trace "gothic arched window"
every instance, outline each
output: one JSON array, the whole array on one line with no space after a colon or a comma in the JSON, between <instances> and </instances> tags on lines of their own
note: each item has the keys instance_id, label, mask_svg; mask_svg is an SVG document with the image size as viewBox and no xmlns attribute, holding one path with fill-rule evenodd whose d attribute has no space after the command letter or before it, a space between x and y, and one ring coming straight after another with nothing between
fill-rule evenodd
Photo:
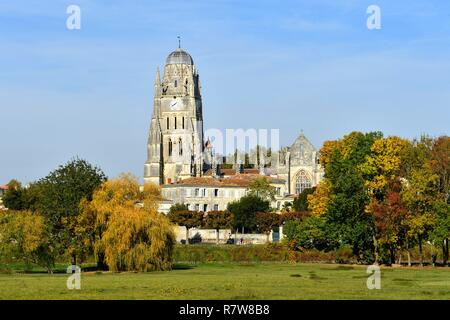
<instances>
[{"instance_id":1,"label":"gothic arched window","mask_svg":"<svg viewBox=\"0 0 450 320\"><path fill-rule=\"evenodd\" d=\"M182 156L183 154L183 149L182 140L183 139L179 138L179 155Z\"/></svg>"},{"instance_id":2,"label":"gothic arched window","mask_svg":"<svg viewBox=\"0 0 450 320\"><path fill-rule=\"evenodd\" d=\"M304 171L302 171L298 177L297 177L295 190L296 194L300 194L301 193L306 189L308 189L312 187L312 185L311 181Z\"/></svg>"},{"instance_id":3,"label":"gothic arched window","mask_svg":"<svg viewBox=\"0 0 450 320\"><path fill-rule=\"evenodd\" d=\"M167 118L166 121L166 129L169 130L170 129L169 126L170 122L169 124L169 118Z\"/></svg>"},{"instance_id":4,"label":"gothic arched window","mask_svg":"<svg viewBox=\"0 0 450 320\"><path fill-rule=\"evenodd\" d=\"M185 119L186 118L182 117L182 129L185 129Z\"/></svg>"},{"instance_id":5,"label":"gothic arched window","mask_svg":"<svg viewBox=\"0 0 450 320\"><path fill-rule=\"evenodd\" d=\"M169 156L172 156L173 144L172 146L172 141L169 137L168 148Z\"/></svg>"},{"instance_id":6,"label":"gothic arched window","mask_svg":"<svg viewBox=\"0 0 450 320\"><path fill-rule=\"evenodd\" d=\"M174 82L174 87L178 87L177 86L178 83L176 79Z\"/></svg>"},{"instance_id":7,"label":"gothic arched window","mask_svg":"<svg viewBox=\"0 0 450 320\"><path fill-rule=\"evenodd\" d=\"M174 129L177 129L177 117L175 117L174 120Z\"/></svg>"}]
</instances>

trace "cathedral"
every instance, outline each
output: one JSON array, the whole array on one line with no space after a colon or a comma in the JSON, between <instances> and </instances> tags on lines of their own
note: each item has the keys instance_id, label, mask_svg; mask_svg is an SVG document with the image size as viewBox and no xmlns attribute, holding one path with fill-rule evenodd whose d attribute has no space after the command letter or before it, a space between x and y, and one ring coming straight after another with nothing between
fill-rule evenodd
<instances>
[{"instance_id":1,"label":"cathedral","mask_svg":"<svg viewBox=\"0 0 450 320\"><path fill-rule=\"evenodd\" d=\"M319 183L324 173L320 165L318 152L302 132L290 147L284 148L273 154L270 168L244 169L241 164L233 163L233 169L222 169L215 163L211 143L204 140L203 129L201 86L198 71L190 54L179 47L167 56L162 79L158 68L155 79L153 108L147 146L147 160L144 166L144 181L161 185L163 195L166 202L165 212L173 203L184 203L194 210L224 210L228 202L245 193L248 185L254 178L266 176L277 190L277 196L273 206L279 209L285 202L292 202L294 197L306 189L313 187Z\"/></svg>"}]
</instances>

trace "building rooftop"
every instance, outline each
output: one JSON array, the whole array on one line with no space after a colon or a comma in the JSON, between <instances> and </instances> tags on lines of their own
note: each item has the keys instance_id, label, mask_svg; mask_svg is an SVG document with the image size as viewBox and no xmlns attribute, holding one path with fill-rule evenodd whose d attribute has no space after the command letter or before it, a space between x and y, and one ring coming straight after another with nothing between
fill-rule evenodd
<instances>
[{"instance_id":1,"label":"building rooftop","mask_svg":"<svg viewBox=\"0 0 450 320\"><path fill-rule=\"evenodd\" d=\"M166 65L173 64L182 64L193 65L194 63L192 58L191 55L182 49L181 48L177 48L176 50L170 53L166 60Z\"/></svg>"},{"instance_id":2,"label":"building rooftop","mask_svg":"<svg viewBox=\"0 0 450 320\"><path fill-rule=\"evenodd\" d=\"M233 176L237 174L235 169L220 169L220 172L221 176ZM244 169L242 174L253 174L253 175L261 173L259 169L255 169L251 168L249 169ZM207 176L211 176L213 175L213 171L214 170L210 169L204 174Z\"/></svg>"},{"instance_id":3,"label":"building rooftop","mask_svg":"<svg viewBox=\"0 0 450 320\"><path fill-rule=\"evenodd\" d=\"M260 174L235 174L229 177L225 177L215 178L211 176L195 177L188 178L172 184L168 185L164 185L164 187L175 186L192 186L231 187L248 187L253 180L259 178L263 177L268 179L272 183L276 183L283 184L286 182L282 179L279 179L271 177L259 175Z\"/></svg>"}]
</instances>

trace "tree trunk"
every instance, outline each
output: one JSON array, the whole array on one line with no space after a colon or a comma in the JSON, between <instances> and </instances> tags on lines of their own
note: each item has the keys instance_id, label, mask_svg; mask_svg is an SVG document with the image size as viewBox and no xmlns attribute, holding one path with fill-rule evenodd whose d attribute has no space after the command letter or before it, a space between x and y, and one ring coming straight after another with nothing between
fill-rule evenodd
<instances>
[{"instance_id":1,"label":"tree trunk","mask_svg":"<svg viewBox=\"0 0 450 320\"><path fill-rule=\"evenodd\" d=\"M103 271L107 270L107 266L105 260L105 256L104 252L99 252L97 255L97 270L101 270Z\"/></svg>"},{"instance_id":2,"label":"tree trunk","mask_svg":"<svg viewBox=\"0 0 450 320\"><path fill-rule=\"evenodd\" d=\"M216 244L219 245L219 235L220 229L216 229Z\"/></svg>"},{"instance_id":3,"label":"tree trunk","mask_svg":"<svg viewBox=\"0 0 450 320\"><path fill-rule=\"evenodd\" d=\"M46 266L48 274L53 274L53 266L55 265L51 264L47 264L47 266Z\"/></svg>"},{"instance_id":4,"label":"tree trunk","mask_svg":"<svg viewBox=\"0 0 450 320\"><path fill-rule=\"evenodd\" d=\"M409 241L407 237L406 240L406 244L407 256L408 266L411 267L411 257L410 252Z\"/></svg>"},{"instance_id":5,"label":"tree trunk","mask_svg":"<svg viewBox=\"0 0 450 320\"><path fill-rule=\"evenodd\" d=\"M189 244L189 229L190 228L186 227L186 240L185 245Z\"/></svg>"},{"instance_id":6,"label":"tree trunk","mask_svg":"<svg viewBox=\"0 0 450 320\"><path fill-rule=\"evenodd\" d=\"M375 236L373 236L374 252L375 260L374 264L377 265L379 264L379 257L378 248L378 244L377 240Z\"/></svg>"},{"instance_id":7,"label":"tree trunk","mask_svg":"<svg viewBox=\"0 0 450 320\"><path fill-rule=\"evenodd\" d=\"M395 264L395 250L392 246L390 249L390 255L391 265Z\"/></svg>"},{"instance_id":8,"label":"tree trunk","mask_svg":"<svg viewBox=\"0 0 450 320\"><path fill-rule=\"evenodd\" d=\"M77 259L76 254L73 254L72 257L72 265L75 266L76 266L77 262Z\"/></svg>"},{"instance_id":9,"label":"tree trunk","mask_svg":"<svg viewBox=\"0 0 450 320\"><path fill-rule=\"evenodd\" d=\"M422 240L422 236L420 235L418 236L419 250L420 266L423 267L423 255Z\"/></svg>"},{"instance_id":10,"label":"tree trunk","mask_svg":"<svg viewBox=\"0 0 450 320\"><path fill-rule=\"evenodd\" d=\"M448 239L444 239L443 248L443 265L446 266L448 265L449 251L449 243Z\"/></svg>"},{"instance_id":11,"label":"tree trunk","mask_svg":"<svg viewBox=\"0 0 450 320\"><path fill-rule=\"evenodd\" d=\"M269 242L270 233L271 232L267 233L266 234L266 242L269 243L270 241Z\"/></svg>"}]
</instances>

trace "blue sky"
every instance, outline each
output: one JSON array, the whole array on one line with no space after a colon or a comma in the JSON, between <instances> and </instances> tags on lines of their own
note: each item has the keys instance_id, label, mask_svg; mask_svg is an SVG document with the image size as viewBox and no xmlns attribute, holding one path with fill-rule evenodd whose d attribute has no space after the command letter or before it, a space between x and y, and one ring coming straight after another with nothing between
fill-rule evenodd
<instances>
[{"instance_id":1,"label":"blue sky","mask_svg":"<svg viewBox=\"0 0 450 320\"><path fill-rule=\"evenodd\" d=\"M15 177L25 183L39 178L76 155L101 167L109 177L127 171L142 177L149 122L152 110L153 82L157 65L162 67L166 57L177 45L177 35L182 35L182 46L193 56L202 80L205 128L243 128L280 129L282 145L290 145L302 129L317 148L326 140L335 139L354 130L366 131L381 130L386 134L412 138L425 133L435 136L449 133L450 111L450 2L445 0L387 1L370 0L248 1L203 0L199 1L89 1L5 0L0 3L0 125L2 135L0 146L0 185ZM66 30L66 7L74 3L81 7L81 30ZM366 8L374 3L381 8L382 30L366 29Z\"/></svg>"}]
</instances>

